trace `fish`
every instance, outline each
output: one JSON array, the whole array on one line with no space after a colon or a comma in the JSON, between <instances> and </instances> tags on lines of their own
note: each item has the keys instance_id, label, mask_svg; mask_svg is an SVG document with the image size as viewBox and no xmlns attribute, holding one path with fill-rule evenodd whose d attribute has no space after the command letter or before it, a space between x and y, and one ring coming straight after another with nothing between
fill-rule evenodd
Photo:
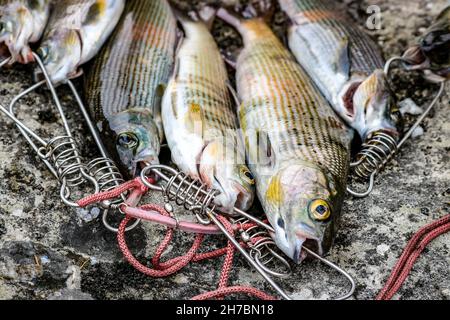
<instances>
[{"instance_id":1,"label":"fish","mask_svg":"<svg viewBox=\"0 0 450 320\"><path fill-rule=\"evenodd\" d=\"M80 66L93 58L99 51L114 29L120 18L125 6L125 0L59 0L52 11L41 45L37 51L53 84L57 85L69 79L76 78L82 74ZM35 75L38 80L42 76L40 69L36 69Z\"/></svg>"},{"instance_id":2,"label":"fish","mask_svg":"<svg viewBox=\"0 0 450 320\"><path fill-rule=\"evenodd\" d=\"M50 14L51 0L0 0L0 55L6 58L10 57L8 64L12 64L16 62L26 64L34 61L34 57L31 50L30 45L39 41L42 36Z\"/></svg>"},{"instance_id":3,"label":"fish","mask_svg":"<svg viewBox=\"0 0 450 320\"><path fill-rule=\"evenodd\" d=\"M341 118L351 127L357 131L362 141L368 141L375 133L383 132L388 134L398 141L402 127L402 121L395 95L390 88L387 76L383 71L385 63L381 51L374 41L352 21L349 16L335 8L332 1L314 0L279 0L280 7L287 15L290 21L290 26L288 30L288 43L291 50L300 64L307 72Z\"/></svg>"},{"instance_id":4,"label":"fish","mask_svg":"<svg viewBox=\"0 0 450 320\"><path fill-rule=\"evenodd\" d=\"M403 57L411 64L410 68L418 70L430 70L435 75L440 78L438 81L446 80L450 79L450 6L448 6L440 13L433 23L419 40L417 44L408 49L405 53Z\"/></svg>"},{"instance_id":5,"label":"fish","mask_svg":"<svg viewBox=\"0 0 450 320\"><path fill-rule=\"evenodd\" d=\"M195 180L199 180L211 189L215 189L221 193L215 198L215 204L220 211L232 214L234 207L244 210L249 209L253 202L255 191L255 182L253 176L245 163L245 149L239 135L239 129L235 106L229 83L227 70L218 47L209 29L215 16L215 9L205 7L200 13L204 12L202 21L201 15L197 14L191 18L176 10L176 15L184 31L184 35L176 55L176 66L175 71L169 83L163 100L162 115L166 138L171 151L173 161L179 168L183 172Z\"/></svg>"},{"instance_id":6,"label":"fish","mask_svg":"<svg viewBox=\"0 0 450 320\"><path fill-rule=\"evenodd\" d=\"M128 0L122 17L115 31L88 69L85 79L85 99L93 121L97 125L103 141L111 156L119 165L122 173L127 177L135 177L144 164L159 164L159 155L164 135L161 113L162 98L175 64L175 51L177 40L177 22L166 0L145 1Z\"/></svg>"},{"instance_id":7,"label":"fish","mask_svg":"<svg viewBox=\"0 0 450 320\"><path fill-rule=\"evenodd\" d=\"M270 1L254 1L238 11L225 7L219 9L217 16L237 29L243 38L244 46L236 61L237 92L241 102L238 113L246 147L249 168L255 177L257 194L268 219L274 230L273 237L278 247L297 264L303 261L306 255L303 249L304 245L322 255L330 250L339 226L342 205L349 173L350 159L350 145L354 134L336 114L305 72L292 55L267 24L274 4Z\"/></svg>"}]
</instances>

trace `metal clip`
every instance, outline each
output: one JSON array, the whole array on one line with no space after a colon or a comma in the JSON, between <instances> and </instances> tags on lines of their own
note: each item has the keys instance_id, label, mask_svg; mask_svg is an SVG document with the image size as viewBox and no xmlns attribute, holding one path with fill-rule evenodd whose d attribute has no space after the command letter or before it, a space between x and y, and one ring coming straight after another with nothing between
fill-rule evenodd
<instances>
[{"instance_id":1,"label":"metal clip","mask_svg":"<svg viewBox=\"0 0 450 320\"><path fill-rule=\"evenodd\" d=\"M244 257L250 265L256 269L262 276L284 299L291 300L292 298L274 281L272 277L276 277L285 278L290 275L291 268L286 259L275 251L274 242L270 239L269 235L274 233L274 229L269 225L259 219L236 208L235 207L234 212L239 218L230 220L239 226L250 221L256 223L257 226L241 234L241 239L249 244L250 249L250 253L245 249L241 245L234 235L229 233L218 217L218 213L215 212L214 199L217 196L218 192L214 190L207 190L205 186L199 181L191 181L185 175L170 167L162 165L149 165L141 173L141 178L144 184L151 190L164 193L170 195L169 199L200 217L200 223L214 223ZM349 280L351 287L349 291L344 295L335 299L340 300L349 298L354 292L355 288L355 283L352 277L346 272L333 263L320 256L307 248L303 248L307 253L313 257L318 259L339 272ZM272 270L268 266L268 262L279 261L288 271L288 273L282 273ZM161 178L166 183L165 187L150 184L147 178L150 174L155 174ZM256 237L260 239L254 243L250 241Z\"/></svg>"},{"instance_id":2,"label":"metal clip","mask_svg":"<svg viewBox=\"0 0 450 320\"><path fill-rule=\"evenodd\" d=\"M21 133L43 161L52 173L59 181L61 186L60 191L60 197L66 205L73 207L78 207L77 203L71 199L73 195L73 189L78 188L82 185L89 184L92 186L95 193L99 192L99 186L97 182L89 173L87 168L84 164L76 142L73 137L66 117L59 99L42 62L37 54L33 53L35 59L44 76L45 79L35 84L22 92L14 98L11 102L8 110L0 105L0 110L6 114L17 126ZM50 91L63 124L65 134L46 141L30 129L22 122L18 120L15 114L15 107L22 98L46 84ZM8 63L4 61L1 65Z\"/></svg>"},{"instance_id":3,"label":"metal clip","mask_svg":"<svg viewBox=\"0 0 450 320\"><path fill-rule=\"evenodd\" d=\"M362 149L357 156L357 161L351 164L351 168L353 169L357 178L364 179L368 179L369 183L368 188L363 192L358 192L349 187L346 190L353 196L359 198L367 197L373 190L376 176L380 173L393 158L403 146L411 137L414 132L420 125L435 106L443 94L445 86L445 81L439 82L440 87L436 95L422 114L404 136L398 144L392 136L384 132L376 132L367 142L363 144ZM394 57L386 62L384 71L388 77L395 62L401 62L408 65L409 61L401 57Z\"/></svg>"},{"instance_id":4,"label":"metal clip","mask_svg":"<svg viewBox=\"0 0 450 320\"><path fill-rule=\"evenodd\" d=\"M117 166L108 153L106 148L103 143L98 131L91 119L89 114L75 86L71 80L67 80L67 84L71 90L75 98L81 112L96 144L97 148L100 153L101 157L93 160L87 164L87 168L90 174L98 182L100 192L106 192L112 190L125 182L125 180ZM102 216L102 222L109 231L116 233L118 232L118 228L113 227L108 221L108 217L110 210L119 208L121 204L124 204L127 198L127 193L124 193L118 198L112 201L104 201L101 205L104 210ZM134 230L139 224L141 220L136 220L133 224L126 228L126 232Z\"/></svg>"}]
</instances>

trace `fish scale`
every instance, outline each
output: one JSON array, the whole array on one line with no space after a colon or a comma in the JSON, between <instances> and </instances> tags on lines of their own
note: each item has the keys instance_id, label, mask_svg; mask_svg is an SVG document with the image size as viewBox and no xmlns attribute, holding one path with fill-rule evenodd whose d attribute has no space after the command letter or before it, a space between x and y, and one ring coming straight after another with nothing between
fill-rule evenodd
<instances>
[{"instance_id":1,"label":"fish scale","mask_svg":"<svg viewBox=\"0 0 450 320\"><path fill-rule=\"evenodd\" d=\"M220 55L216 49L211 50L205 49L200 53L197 51L193 53L192 63L182 64L188 68L179 71L176 77L176 89L173 93L174 110L180 108L178 101L186 101L182 106L197 105L201 106L202 113L206 121L203 124L204 131L215 129L220 131L224 136L229 129L236 129L236 117L232 108L232 102L226 86L228 76L225 69L222 64ZM195 60L208 62L206 63L198 63ZM210 41L215 45L214 41L211 37Z\"/></svg>"},{"instance_id":2,"label":"fish scale","mask_svg":"<svg viewBox=\"0 0 450 320\"><path fill-rule=\"evenodd\" d=\"M399 135L400 117L397 111L396 98L389 86L389 82L384 71L385 62L381 52L377 45L349 16L338 10L331 1L313 0L278 0L283 11L289 16L291 23L288 34L290 48L298 61L341 118L350 126L357 131L363 142L380 132L386 132L396 141Z\"/></svg>"},{"instance_id":3,"label":"fish scale","mask_svg":"<svg viewBox=\"0 0 450 320\"><path fill-rule=\"evenodd\" d=\"M244 131L255 129L259 131L267 130L272 146L276 150L281 146L280 154L275 157L285 160L298 158L315 163L325 170L330 170L335 177L345 184L348 168L349 155L347 130L330 108L327 101L318 93L311 82L295 61L291 54L284 48L275 36L268 34L252 42L252 47L246 47L239 58L239 66L237 75L239 92L242 102L240 110L240 117ZM254 74L254 81L248 81L248 74ZM250 163L256 163L256 159L250 159ZM293 130L297 131L290 134Z\"/></svg>"},{"instance_id":4,"label":"fish scale","mask_svg":"<svg viewBox=\"0 0 450 320\"><path fill-rule=\"evenodd\" d=\"M325 46L333 47L343 37L347 37L355 44L350 46L352 65L355 71L361 71L369 74L375 69L384 67L384 60L379 49L372 41L368 41L368 36L358 28L356 28L353 22L348 22L349 17L344 16L337 11L333 6L319 0L288 0L291 4L295 4L292 12L297 13L308 24L313 24L317 26L314 30L316 31L316 35L321 38ZM323 53L334 53L334 51L327 51Z\"/></svg>"},{"instance_id":5,"label":"fish scale","mask_svg":"<svg viewBox=\"0 0 450 320\"><path fill-rule=\"evenodd\" d=\"M248 5L246 12L259 13L264 12L262 17L244 19L228 8L223 8L218 11L218 16L236 28L243 37L244 46L238 57L236 67L237 90L241 103L238 112L247 153L248 165L255 177L257 193L265 213L274 230L273 236L279 248L297 263L301 262L305 256L302 246L307 245L320 255L330 250L338 228L349 169L351 133L290 52L282 44L267 24L269 10L266 6L256 7L264 2L256 2Z\"/></svg>"},{"instance_id":6,"label":"fish scale","mask_svg":"<svg viewBox=\"0 0 450 320\"><path fill-rule=\"evenodd\" d=\"M254 200L254 180L245 164L245 151L239 136L237 117L228 81L228 74L219 49L208 27L209 18L205 18L205 22L188 17L180 12L176 12L185 34L177 55L177 65L164 97L162 115L166 137L172 153L172 159L182 172L194 179L201 181L206 187L219 191L218 196L214 200L218 209L227 213L232 213L234 207L244 210L248 209ZM211 20L215 12L211 12Z\"/></svg>"},{"instance_id":7,"label":"fish scale","mask_svg":"<svg viewBox=\"0 0 450 320\"><path fill-rule=\"evenodd\" d=\"M100 121L119 112L132 108L144 108L154 113L156 108L160 107L158 103L161 98L157 93L159 86L167 83L172 70L174 49L173 45L176 40L176 21L170 13L170 9L165 1L129 1L122 19L124 25L111 36L119 41L113 41L110 46L106 46L99 55L87 80L89 104L94 107L95 120ZM136 34L136 30L141 30L141 41L134 41L132 35ZM152 61L152 63L142 63L146 61Z\"/></svg>"},{"instance_id":8,"label":"fish scale","mask_svg":"<svg viewBox=\"0 0 450 320\"><path fill-rule=\"evenodd\" d=\"M92 118L99 128L104 143L108 149L111 156L121 167L122 171L128 178L132 178L139 173L139 166L159 163L159 154L164 135L161 114L161 106L164 93L174 66L174 58L178 32L176 20L167 1L163 0L147 1L127 0L120 22L108 41L102 49L88 71L85 83L85 94Z\"/></svg>"}]
</instances>

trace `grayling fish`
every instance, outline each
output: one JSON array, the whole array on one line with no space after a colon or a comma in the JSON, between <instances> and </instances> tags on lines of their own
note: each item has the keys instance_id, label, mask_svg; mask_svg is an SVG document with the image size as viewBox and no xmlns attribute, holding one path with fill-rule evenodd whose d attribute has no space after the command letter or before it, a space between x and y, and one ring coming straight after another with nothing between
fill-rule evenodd
<instances>
[{"instance_id":1,"label":"grayling fish","mask_svg":"<svg viewBox=\"0 0 450 320\"><path fill-rule=\"evenodd\" d=\"M254 179L245 163L245 149L240 140L238 129L238 120L234 109L235 105L228 87L228 74L218 47L206 24L201 21L194 21L187 17L178 14L185 33L185 37L177 55L177 67L166 92L162 112L166 136L171 150L174 163L185 173L195 180L200 180L208 186L221 192L216 199L216 205L223 211L232 213L234 206L246 211L250 208L254 198Z\"/></svg>"},{"instance_id":2,"label":"grayling fish","mask_svg":"<svg viewBox=\"0 0 450 320\"><path fill-rule=\"evenodd\" d=\"M397 126L399 119L399 114L394 95L391 91L383 68L385 63L378 47L350 18L337 10L331 1L313 0L279 0L280 5L290 18L291 24L289 31L289 46L299 62L305 69L336 111L350 126L356 130L364 141L370 138L372 134L379 132L386 132L396 138L400 137Z\"/></svg>"},{"instance_id":3,"label":"grayling fish","mask_svg":"<svg viewBox=\"0 0 450 320\"><path fill-rule=\"evenodd\" d=\"M242 35L244 42L244 47L237 60L237 83L238 93L242 103L239 110L241 126L244 134L249 166L256 179L257 193L266 214L275 231L274 237L278 246L297 263L304 258L303 245L308 246L320 254L327 252L333 243L339 224L341 207L345 193L349 167L351 134L347 128L290 53L273 33L263 19L255 18L244 20L229 10L221 9L217 15L234 26ZM261 0L260 8L250 5L244 13L271 12Z\"/></svg>"},{"instance_id":4,"label":"grayling fish","mask_svg":"<svg viewBox=\"0 0 450 320\"><path fill-rule=\"evenodd\" d=\"M111 154L122 166L123 171L130 177L135 176L140 165L151 163L159 163L160 142L164 139L161 115L161 106L162 98L173 68L177 29L176 21L166 0L143 1L137 0L128 0L124 14L113 35L101 51L87 74L85 86L86 97L91 113L101 132L103 139Z\"/></svg>"},{"instance_id":5,"label":"grayling fish","mask_svg":"<svg viewBox=\"0 0 450 320\"><path fill-rule=\"evenodd\" d=\"M0 55L6 57L11 57L10 64L15 62L28 63L34 60L30 45L39 41L41 37L49 17L50 7L50 0L0 0Z\"/></svg>"},{"instance_id":6,"label":"grayling fish","mask_svg":"<svg viewBox=\"0 0 450 320\"><path fill-rule=\"evenodd\" d=\"M99 51L114 29L123 11L125 4L125 0L58 0L53 10L40 47L38 52L53 83L57 84L66 80L79 76L81 72L80 66L93 58Z\"/></svg>"}]
</instances>

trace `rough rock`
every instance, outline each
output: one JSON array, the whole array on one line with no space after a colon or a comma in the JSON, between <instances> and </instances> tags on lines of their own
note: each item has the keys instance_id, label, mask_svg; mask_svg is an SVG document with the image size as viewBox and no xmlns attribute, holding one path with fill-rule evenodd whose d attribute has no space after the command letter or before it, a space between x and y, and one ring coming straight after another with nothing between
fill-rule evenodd
<instances>
[{"instance_id":1,"label":"rough rock","mask_svg":"<svg viewBox=\"0 0 450 320\"><path fill-rule=\"evenodd\" d=\"M193 264L174 276L164 279L151 279L137 272L123 260L113 234L105 230L99 218L87 223L76 210L68 209L59 199L58 183L27 144L11 121L0 114L0 299L186 299L216 287L222 260ZM346 270L356 279L357 289L354 299L372 299L382 287L406 243L421 226L449 213L450 185L450 115L448 111L450 88L447 84L446 94L423 124L424 134L406 144L403 150L378 178L373 194L364 200L347 197L343 211L342 225L334 247L328 258ZM446 3L446 0L346 0L341 3L363 27L367 18L366 9L371 4L379 5L382 11L382 29L368 32L376 39L387 57L400 54L416 39ZM432 243L420 259L396 299L450 299L450 235L445 235ZM346 280L317 261L308 260L296 268L291 278L281 283L296 299L328 299L345 291ZM31 128L44 137L51 137L61 132L58 117L46 91L40 89L21 100L18 114ZM164 235L164 228L144 223L128 235L127 241L140 260L146 262ZM394 87L400 99L410 97L420 105L425 104L436 89L415 74L396 73ZM0 103L5 105L18 93L32 84L30 67L17 66L13 69L0 70ZM86 158L92 158L97 154L93 143L67 89L62 87L59 91L71 126ZM270 292L270 287L240 258L236 260L231 279L233 284L248 284ZM242 42L233 30L218 21L213 30L224 52L233 53ZM177 234L167 256L178 254L189 248L192 235ZM274 28L281 37L285 20L283 13L277 13L274 20ZM205 246L222 247L226 243L222 237L209 237ZM161 201L160 197L155 195L154 200ZM195 4L206 1L191 1Z\"/></svg>"}]
</instances>

